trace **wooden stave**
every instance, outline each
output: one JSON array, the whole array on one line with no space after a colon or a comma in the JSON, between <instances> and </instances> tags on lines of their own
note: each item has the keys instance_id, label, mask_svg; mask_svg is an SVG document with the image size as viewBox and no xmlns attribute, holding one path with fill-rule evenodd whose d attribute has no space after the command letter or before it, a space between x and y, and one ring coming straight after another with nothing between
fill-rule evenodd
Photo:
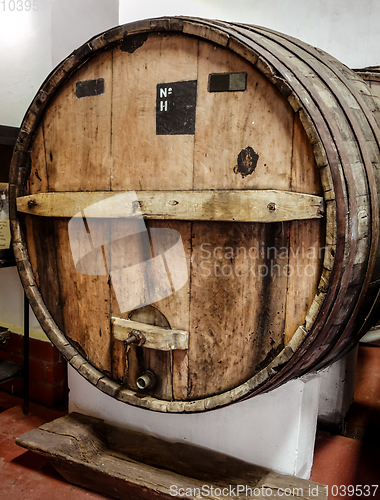
<instances>
[{"instance_id":1,"label":"wooden stave","mask_svg":"<svg viewBox=\"0 0 380 500\"><path fill-rule=\"evenodd\" d=\"M27 172L25 159L29 146L32 142L36 124L51 96L59 86L53 87L59 75L61 84L75 71L88 60L89 56L104 48L108 48L111 43L115 44L119 42L126 36L131 36L142 31L184 31L184 23L189 22L189 18L162 18L157 20L147 20L112 29L90 40L71 55L48 76L26 114L16 147L15 159L12 163L11 186L12 190L11 217L12 232L14 236L15 248L18 258L18 268L25 288L34 308L39 310L39 319L44 323L49 335L65 350L66 343L60 338L62 334L51 318L36 287L28 260L26 248L15 209L15 197L21 194L23 181ZM222 23L211 23L207 21L190 19L197 26L208 26L211 31L208 35L215 43L215 37L223 41L223 46L228 46L231 40L231 35L225 36L227 30L235 30L238 25ZM271 377L269 383L259 383L257 390L248 389L248 396L274 388L304 371L305 359L295 367L301 367L298 372L287 373L291 367L286 359L286 374L281 379L279 376ZM207 399L214 400L211 404L191 402L174 405L169 411L187 411L174 409L175 405L179 408L194 407L196 412L198 407L205 409L224 405L226 398L221 404L212 397ZM70 358L70 362L78 367L89 365L97 372L96 377L87 366L87 372L92 374L92 378L96 378L97 382L104 379L84 358L77 354ZM308 338L304 343L291 357L295 362L297 358L306 358L308 351L304 349L313 342ZM341 214L340 227L342 228L345 218ZM314 344L319 344L320 338L316 335ZM240 394L236 400L244 398L247 394ZM284 96L288 89L280 88ZM227 27L224 31L220 31L220 26ZM128 399L125 394L118 399ZM341 241L343 241L343 231L341 231ZM279 82L275 80L277 88ZM341 212L347 211L342 208ZM279 375L283 373L283 368Z\"/></svg>"}]
</instances>

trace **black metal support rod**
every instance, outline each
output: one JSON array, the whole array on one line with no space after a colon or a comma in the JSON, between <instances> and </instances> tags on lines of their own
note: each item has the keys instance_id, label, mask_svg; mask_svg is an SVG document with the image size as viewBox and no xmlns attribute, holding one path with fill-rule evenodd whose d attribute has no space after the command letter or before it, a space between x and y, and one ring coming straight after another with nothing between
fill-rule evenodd
<instances>
[{"instance_id":1,"label":"black metal support rod","mask_svg":"<svg viewBox=\"0 0 380 500\"><path fill-rule=\"evenodd\" d=\"M26 295L24 291L24 371L24 394L23 411L24 415L28 415L29 407L29 303Z\"/></svg>"}]
</instances>

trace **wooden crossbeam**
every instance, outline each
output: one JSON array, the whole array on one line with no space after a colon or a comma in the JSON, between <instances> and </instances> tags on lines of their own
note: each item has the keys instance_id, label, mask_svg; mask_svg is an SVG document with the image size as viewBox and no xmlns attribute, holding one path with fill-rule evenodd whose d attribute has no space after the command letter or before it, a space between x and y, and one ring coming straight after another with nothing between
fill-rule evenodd
<instances>
[{"instance_id":1,"label":"wooden crossbeam","mask_svg":"<svg viewBox=\"0 0 380 500\"><path fill-rule=\"evenodd\" d=\"M73 217L83 211L86 217L107 218L126 218L142 216L149 219L166 219L218 221L257 222L273 222L319 218L324 216L324 201L322 197L301 193L273 190L203 190L201 191L136 191L139 207L132 203L119 203L120 198L116 199L113 205L109 199L123 193L119 192L57 192L41 193L17 198L17 211L47 217ZM98 203L108 199L107 204Z\"/></svg>"}]
</instances>

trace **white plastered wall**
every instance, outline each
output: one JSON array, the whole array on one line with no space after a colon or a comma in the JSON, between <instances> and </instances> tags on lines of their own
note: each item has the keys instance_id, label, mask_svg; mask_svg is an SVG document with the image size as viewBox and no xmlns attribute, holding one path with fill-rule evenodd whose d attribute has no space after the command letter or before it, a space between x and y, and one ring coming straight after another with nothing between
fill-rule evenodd
<instances>
[{"instance_id":1,"label":"white plastered wall","mask_svg":"<svg viewBox=\"0 0 380 500\"><path fill-rule=\"evenodd\" d=\"M351 68L358 68L370 65L380 65L379 47L380 43L380 2L376 0L300 0L190 0L183 1L173 0L142 0L135 2L128 0L120 0L120 24L139 19L169 15L185 15L240 22L267 27L291 35L328 52Z\"/></svg>"}]
</instances>

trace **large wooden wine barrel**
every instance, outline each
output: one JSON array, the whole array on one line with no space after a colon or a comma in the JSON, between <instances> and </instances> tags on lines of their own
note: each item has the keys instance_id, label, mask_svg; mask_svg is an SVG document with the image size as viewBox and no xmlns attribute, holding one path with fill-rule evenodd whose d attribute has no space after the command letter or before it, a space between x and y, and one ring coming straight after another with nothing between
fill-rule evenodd
<instances>
[{"instance_id":1,"label":"large wooden wine barrel","mask_svg":"<svg viewBox=\"0 0 380 500\"><path fill-rule=\"evenodd\" d=\"M26 114L13 157L10 182L12 238L20 276L31 305L44 330L73 367L99 389L123 402L157 411L194 412L220 407L274 388L294 378L327 365L350 350L377 319L379 308L379 130L376 123L377 101L361 77L324 52L282 34L254 26L179 17L146 20L121 26L95 37L64 60L45 81Z\"/></svg>"}]
</instances>

